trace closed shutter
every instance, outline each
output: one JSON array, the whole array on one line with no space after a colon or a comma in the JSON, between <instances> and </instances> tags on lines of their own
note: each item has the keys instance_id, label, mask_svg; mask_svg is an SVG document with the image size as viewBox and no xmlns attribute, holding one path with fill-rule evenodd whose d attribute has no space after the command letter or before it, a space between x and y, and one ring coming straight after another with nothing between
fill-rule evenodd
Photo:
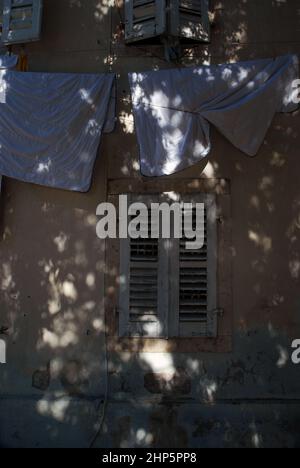
<instances>
[{"instance_id":1,"label":"closed shutter","mask_svg":"<svg viewBox=\"0 0 300 468\"><path fill-rule=\"evenodd\" d=\"M209 0L175 0L171 2L170 17L170 31L172 36L202 42L210 42Z\"/></svg>"},{"instance_id":2,"label":"closed shutter","mask_svg":"<svg viewBox=\"0 0 300 468\"><path fill-rule=\"evenodd\" d=\"M182 196L181 201L193 205L192 211L194 229L196 225L196 203L204 204L205 224L204 228L205 240L204 245L198 250L188 249L186 243L192 241L184 237L180 239L152 239L151 234L150 211L143 221L143 225L147 226L149 237L145 239L120 239L120 289L119 312L119 333L121 337L147 337L152 338L191 337L217 337L217 215L215 195L207 194L190 195ZM142 202L149 206L153 203L170 201L168 194L160 195L135 196L131 202ZM158 226L152 224L152 229L158 232ZM182 208L182 222L184 219L184 212ZM157 222L152 219L152 223Z\"/></svg>"},{"instance_id":3,"label":"closed shutter","mask_svg":"<svg viewBox=\"0 0 300 468\"><path fill-rule=\"evenodd\" d=\"M174 315L174 320L170 327L170 332L173 336L186 337L213 337L217 336L217 241L216 210L215 195L194 195L192 201L189 197L184 200L187 203L203 203L205 206L205 242L203 247L198 250L187 250L186 245L189 239L183 238L180 240L173 240L173 246L170 260L173 286L170 290L172 308ZM193 207L193 223L195 228L196 207Z\"/></svg>"},{"instance_id":4,"label":"closed shutter","mask_svg":"<svg viewBox=\"0 0 300 468\"><path fill-rule=\"evenodd\" d=\"M24 43L39 40L41 31L42 9L42 0L4 0L3 13L3 21L1 42L5 44Z\"/></svg>"},{"instance_id":5,"label":"closed shutter","mask_svg":"<svg viewBox=\"0 0 300 468\"><path fill-rule=\"evenodd\" d=\"M151 219L149 214L143 221L144 227L148 225L149 239L120 239L120 290L119 313L119 333L121 337L146 337L150 338L167 337L168 295L168 264L167 251L163 240L157 239L151 239ZM150 204L158 201L158 197L152 196L142 196L134 198L134 202L143 202L150 208ZM158 227L152 225L152 229Z\"/></svg>"},{"instance_id":6,"label":"closed shutter","mask_svg":"<svg viewBox=\"0 0 300 468\"><path fill-rule=\"evenodd\" d=\"M129 43L143 40L156 37L165 33L166 25L165 0L125 0L125 15L126 19L125 24L125 38L127 43Z\"/></svg>"}]
</instances>

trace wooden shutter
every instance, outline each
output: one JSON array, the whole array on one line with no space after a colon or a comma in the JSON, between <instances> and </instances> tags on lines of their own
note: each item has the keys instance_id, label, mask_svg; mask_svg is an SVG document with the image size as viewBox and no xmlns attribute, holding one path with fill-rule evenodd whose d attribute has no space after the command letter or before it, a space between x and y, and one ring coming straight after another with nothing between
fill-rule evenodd
<instances>
[{"instance_id":1,"label":"wooden shutter","mask_svg":"<svg viewBox=\"0 0 300 468\"><path fill-rule=\"evenodd\" d=\"M170 15L170 32L172 36L202 42L210 42L209 0L175 0L171 2Z\"/></svg>"},{"instance_id":2,"label":"wooden shutter","mask_svg":"<svg viewBox=\"0 0 300 468\"><path fill-rule=\"evenodd\" d=\"M150 237L150 223L149 223L149 239L120 239L120 288L119 311L119 333L121 337L147 337L152 338L165 337L217 337L217 215L215 195L207 194L181 196L181 201L187 203L203 203L205 207L205 244L200 250L187 250L186 245L187 239L154 239ZM141 201L149 206L153 203L166 202L166 195L148 196L135 196L131 201ZM193 214L197 214L194 207Z\"/></svg>"},{"instance_id":3,"label":"wooden shutter","mask_svg":"<svg viewBox=\"0 0 300 468\"><path fill-rule=\"evenodd\" d=\"M42 15L42 0L4 0L2 35L1 42L5 44L24 43L39 40L40 36Z\"/></svg>"},{"instance_id":4,"label":"wooden shutter","mask_svg":"<svg viewBox=\"0 0 300 468\"><path fill-rule=\"evenodd\" d=\"M165 33L166 23L165 0L125 0L125 38L127 43L130 43L156 37Z\"/></svg>"},{"instance_id":5,"label":"wooden shutter","mask_svg":"<svg viewBox=\"0 0 300 468\"><path fill-rule=\"evenodd\" d=\"M205 244L203 248L198 250L187 250L186 245L187 239L173 240L172 251L170 255L171 275L172 286L170 289L170 298L172 313L172 322L169 327L171 336L188 337L213 337L217 336L217 237L216 214L216 204L214 195L200 195L196 196L183 198L186 203L205 203ZM194 216L196 212L194 208L193 212Z\"/></svg>"},{"instance_id":6,"label":"wooden shutter","mask_svg":"<svg viewBox=\"0 0 300 468\"><path fill-rule=\"evenodd\" d=\"M149 235L149 239L120 239L120 289L119 312L119 335L122 337L146 337L150 338L167 337L168 307L168 263L167 252L165 241L158 239L151 239ZM140 196L130 200L133 202L142 202L149 206L150 204L158 201L158 197L152 196ZM151 223L149 223L149 234L151 229ZM145 223L150 219L146 218Z\"/></svg>"}]
</instances>

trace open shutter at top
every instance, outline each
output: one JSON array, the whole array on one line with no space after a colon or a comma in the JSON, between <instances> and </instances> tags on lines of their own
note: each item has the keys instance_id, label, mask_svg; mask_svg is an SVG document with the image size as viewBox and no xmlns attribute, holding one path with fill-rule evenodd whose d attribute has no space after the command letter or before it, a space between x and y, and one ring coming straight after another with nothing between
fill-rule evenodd
<instances>
[{"instance_id":1,"label":"open shutter at top","mask_svg":"<svg viewBox=\"0 0 300 468\"><path fill-rule=\"evenodd\" d=\"M144 221L145 225L148 224L149 239L120 239L120 287L119 310L119 335L122 337L141 337L150 338L167 337L168 295L168 264L167 251L165 248L164 241L160 239L151 239L151 233L150 210L149 215ZM132 202L141 202L148 206L158 201L158 196L135 196Z\"/></svg>"},{"instance_id":2,"label":"open shutter at top","mask_svg":"<svg viewBox=\"0 0 300 468\"><path fill-rule=\"evenodd\" d=\"M25 43L39 40L41 31L42 11L42 0L4 0L3 5L3 13L1 42L4 44Z\"/></svg>"},{"instance_id":3,"label":"open shutter at top","mask_svg":"<svg viewBox=\"0 0 300 468\"><path fill-rule=\"evenodd\" d=\"M159 36L165 33L166 27L166 15L165 10L166 4L165 0L125 0L125 14L126 18L125 31L125 38L127 43L135 42Z\"/></svg>"},{"instance_id":4,"label":"open shutter at top","mask_svg":"<svg viewBox=\"0 0 300 468\"><path fill-rule=\"evenodd\" d=\"M172 36L189 40L204 42L210 42L209 1L210 0L174 0L171 2L170 15L170 32Z\"/></svg>"},{"instance_id":5,"label":"open shutter at top","mask_svg":"<svg viewBox=\"0 0 300 468\"><path fill-rule=\"evenodd\" d=\"M200 250L187 250L186 245L187 239L173 240L172 250L170 258L172 277L172 287L170 288L172 316L172 323L170 326L170 335L182 337L217 337L217 228L216 221L217 217L215 196L207 194L203 195L198 194L191 197L183 197L182 200L186 203L203 203L205 206L205 244ZM195 207L193 210L193 217L196 213Z\"/></svg>"}]
</instances>

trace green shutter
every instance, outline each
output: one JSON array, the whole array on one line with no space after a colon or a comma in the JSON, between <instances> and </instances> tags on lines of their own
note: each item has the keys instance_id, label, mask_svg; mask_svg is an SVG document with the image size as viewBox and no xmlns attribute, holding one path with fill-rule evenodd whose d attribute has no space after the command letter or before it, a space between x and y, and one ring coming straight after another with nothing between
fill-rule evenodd
<instances>
[{"instance_id":1,"label":"green shutter","mask_svg":"<svg viewBox=\"0 0 300 468\"><path fill-rule=\"evenodd\" d=\"M5 44L23 43L40 40L40 38L42 15L42 0L4 0L3 5L3 21L1 42Z\"/></svg>"},{"instance_id":2,"label":"green shutter","mask_svg":"<svg viewBox=\"0 0 300 468\"><path fill-rule=\"evenodd\" d=\"M131 239L120 239L120 287L119 310L119 335L122 337L145 337L150 338L167 337L168 295L168 264L167 251L163 240L157 239ZM131 202L141 202L150 207L150 204L158 201L158 196L137 196L131 198ZM148 219L145 219L145 223L148 223ZM149 230L151 226L149 222Z\"/></svg>"},{"instance_id":3,"label":"green shutter","mask_svg":"<svg viewBox=\"0 0 300 468\"><path fill-rule=\"evenodd\" d=\"M125 38L127 43L131 43L160 36L166 32L166 25L165 0L125 0Z\"/></svg>"},{"instance_id":4,"label":"green shutter","mask_svg":"<svg viewBox=\"0 0 300 468\"><path fill-rule=\"evenodd\" d=\"M170 31L171 35L177 37L188 40L203 42L210 42L209 4L208 0L173 0L170 12Z\"/></svg>"},{"instance_id":5,"label":"green shutter","mask_svg":"<svg viewBox=\"0 0 300 468\"><path fill-rule=\"evenodd\" d=\"M205 242L203 248L196 250L189 250L186 245L187 239L151 239L120 239L120 286L119 309L119 336L126 337L170 338L175 337L217 337L218 308L217 299L217 219L216 196L211 194L182 195L179 201L186 203L193 203L195 208L197 202L205 205ZM150 207L151 203L174 202L165 195L151 195L131 196L130 202L142 202Z\"/></svg>"},{"instance_id":6,"label":"green shutter","mask_svg":"<svg viewBox=\"0 0 300 468\"><path fill-rule=\"evenodd\" d=\"M173 246L170 255L170 262L172 287L170 289L170 300L172 311L172 324L170 324L170 333L172 336L187 337L217 337L217 237L216 214L216 204L214 195L197 195L181 197L185 203L203 203L205 206L205 244L200 250L189 250L185 247L188 239L172 240ZM195 209L193 211L195 215Z\"/></svg>"}]
</instances>

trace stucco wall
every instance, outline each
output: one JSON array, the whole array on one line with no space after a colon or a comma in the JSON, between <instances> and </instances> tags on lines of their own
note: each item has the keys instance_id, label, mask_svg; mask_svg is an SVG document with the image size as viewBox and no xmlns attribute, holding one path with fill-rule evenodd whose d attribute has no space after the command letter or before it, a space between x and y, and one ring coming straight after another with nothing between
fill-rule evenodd
<instances>
[{"instance_id":1,"label":"stucco wall","mask_svg":"<svg viewBox=\"0 0 300 468\"><path fill-rule=\"evenodd\" d=\"M8 327L7 346L7 365L0 365L0 447L89 446L101 417L106 389L106 371L103 300L106 294L104 290L105 246L95 235L96 205L106 199L107 180L139 178L137 146L132 123L127 72L169 67L160 47L125 48L120 30L120 14L111 0L45 0L43 36L40 42L26 46L31 71L74 72L116 72L118 76L118 121L116 131L104 137L95 170L92 190L86 194L74 194L4 179L0 208L0 327ZM200 164L181 173L175 177L220 177L230 179L232 198L232 228L233 352L228 354L216 353L206 354L108 353L109 391L106 418L96 446L156 446L182 447L225 446L300 446L300 368L291 363L291 341L300 337L299 250L300 189L298 176L299 128L299 113L276 117L258 156L252 160L239 152L214 130L212 135L213 147L207 165ZM216 15L211 44L187 50L182 64L220 63L229 60L271 57L287 53L300 54L300 9L298 0L222 0L211 2ZM158 374L175 372L179 377L166 384Z\"/></svg>"}]
</instances>

